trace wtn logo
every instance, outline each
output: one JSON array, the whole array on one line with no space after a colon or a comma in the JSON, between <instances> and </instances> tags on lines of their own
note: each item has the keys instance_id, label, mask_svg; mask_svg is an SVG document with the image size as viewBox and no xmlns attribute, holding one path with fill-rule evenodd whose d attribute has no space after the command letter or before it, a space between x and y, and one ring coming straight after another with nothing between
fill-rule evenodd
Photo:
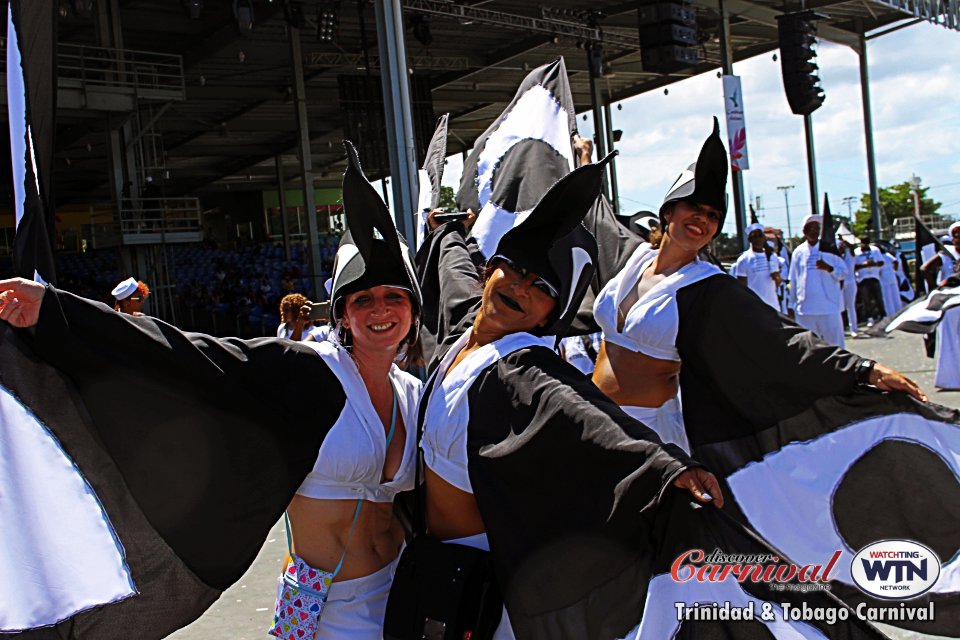
<instances>
[{"instance_id":1,"label":"wtn logo","mask_svg":"<svg viewBox=\"0 0 960 640\"><path fill-rule=\"evenodd\" d=\"M861 558L862 565L868 581L889 581L891 572L895 574L894 582L899 583L916 579L926 581L928 577L927 560L923 560L918 563L905 560L880 560L870 561Z\"/></svg>"},{"instance_id":2,"label":"wtn logo","mask_svg":"<svg viewBox=\"0 0 960 640\"><path fill-rule=\"evenodd\" d=\"M915 597L929 590L935 585L940 574L940 560L932 550L916 542L904 540L888 540L874 543L863 548L856 555L851 565L851 574L856 585L864 592L879 598L892 599L905 599Z\"/></svg>"}]
</instances>

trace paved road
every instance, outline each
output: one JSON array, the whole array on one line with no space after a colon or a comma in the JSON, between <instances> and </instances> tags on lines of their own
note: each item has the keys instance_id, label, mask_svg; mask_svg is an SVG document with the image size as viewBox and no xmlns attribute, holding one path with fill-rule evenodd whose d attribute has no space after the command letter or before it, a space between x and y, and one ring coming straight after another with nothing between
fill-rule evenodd
<instances>
[{"instance_id":1,"label":"paved road","mask_svg":"<svg viewBox=\"0 0 960 640\"><path fill-rule=\"evenodd\" d=\"M276 580L285 551L285 539L282 524L277 524L253 565L238 583L229 589L198 621L169 637L174 640L264 640L271 637L264 633L271 621L275 595ZM933 386L935 362L924 355L922 339L917 336L895 332L894 338L862 338L848 341L848 349L898 369L917 381L934 402L960 409L960 391L936 391ZM904 640L932 639L932 636L891 632L891 636Z\"/></svg>"}]
</instances>

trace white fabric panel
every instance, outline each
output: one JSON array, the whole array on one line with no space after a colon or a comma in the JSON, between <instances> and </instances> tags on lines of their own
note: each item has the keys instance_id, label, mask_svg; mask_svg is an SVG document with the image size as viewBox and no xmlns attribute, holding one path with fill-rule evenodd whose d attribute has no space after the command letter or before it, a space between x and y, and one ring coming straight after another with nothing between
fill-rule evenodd
<instances>
[{"instance_id":1,"label":"white fabric panel","mask_svg":"<svg viewBox=\"0 0 960 640\"><path fill-rule=\"evenodd\" d=\"M944 389L960 389L960 308L952 308L944 311L939 325L936 346L937 363L936 368L935 386ZM960 302L960 295L950 302Z\"/></svg>"},{"instance_id":2,"label":"white fabric panel","mask_svg":"<svg viewBox=\"0 0 960 640\"><path fill-rule=\"evenodd\" d=\"M680 627L674 603L683 602L689 605L700 603L708 604L729 602L731 607L746 607L750 601L754 603L755 621L766 626L777 640L827 639L817 628L800 621L783 621L783 609L777 604L772 605L777 616L775 621L764 621L759 618L764 601L745 592L733 577L729 577L721 582L698 582L693 579L683 583L676 583L669 574L662 574L651 580L644 609L648 614L644 616L639 626L625 636L623 640L661 640L674 638ZM743 623L732 621L733 626Z\"/></svg>"},{"instance_id":3,"label":"white fabric panel","mask_svg":"<svg viewBox=\"0 0 960 640\"><path fill-rule=\"evenodd\" d=\"M492 193L492 182L495 169L505 154L517 144L526 139L541 140L553 148L568 161L568 166L573 168L574 162L567 113L558 100L543 86L538 85L525 92L506 115L496 130L489 136L477 162L478 192L481 209L472 232L485 256L491 257L503 234L522 220L518 218L509 223L501 218L508 216L513 217L513 212L506 212L489 203Z\"/></svg>"},{"instance_id":4,"label":"white fabric panel","mask_svg":"<svg viewBox=\"0 0 960 640\"><path fill-rule=\"evenodd\" d=\"M4 526L0 538L0 632L22 630L54 624L83 610L120 600L136 594L122 549L96 495L52 435L10 392L0 386L0 438L3 460L0 466L0 522Z\"/></svg>"},{"instance_id":5,"label":"white fabric panel","mask_svg":"<svg viewBox=\"0 0 960 640\"><path fill-rule=\"evenodd\" d=\"M13 175L14 200L17 228L23 215L26 196L24 182L26 172L24 162L26 155L26 111L25 86L22 70L18 39L13 21L12 10L8 7L7 16L6 79L8 121L10 136L10 147Z\"/></svg>"},{"instance_id":6,"label":"white fabric panel","mask_svg":"<svg viewBox=\"0 0 960 640\"><path fill-rule=\"evenodd\" d=\"M432 204L432 186L427 170L421 169L418 172L419 195L418 202L418 212L416 222L416 248L418 249L422 244L427 231L426 219Z\"/></svg>"},{"instance_id":7,"label":"white fabric panel","mask_svg":"<svg viewBox=\"0 0 960 640\"><path fill-rule=\"evenodd\" d=\"M807 442L792 443L756 462L748 465L728 477L729 485L754 529L797 564L824 564L836 550L844 550L845 557L837 564L832 577L853 586L849 562L858 550L849 548L839 535L832 511L832 497L850 466L880 442L887 440L898 440L927 447L939 455L960 481L960 430L954 425L926 419L914 414L897 414L864 420ZM944 558L941 576L932 593L960 592L960 556L951 560ZM771 508L771 505L786 505L786 508Z\"/></svg>"},{"instance_id":8,"label":"white fabric panel","mask_svg":"<svg viewBox=\"0 0 960 640\"><path fill-rule=\"evenodd\" d=\"M679 394L658 407L621 406L623 411L657 433L663 442L675 444L689 455L691 448L686 434Z\"/></svg>"}]
</instances>

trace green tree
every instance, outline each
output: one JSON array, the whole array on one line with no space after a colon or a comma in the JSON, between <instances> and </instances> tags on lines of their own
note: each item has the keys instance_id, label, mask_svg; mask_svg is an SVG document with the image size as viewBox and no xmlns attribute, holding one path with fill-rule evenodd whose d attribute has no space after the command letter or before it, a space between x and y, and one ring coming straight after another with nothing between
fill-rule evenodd
<instances>
[{"instance_id":1,"label":"green tree","mask_svg":"<svg viewBox=\"0 0 960 640\"><path fill-rule=\"evenodd\" d=\"M879 189L878 194L880 203L881 223L884 228L891 227L896 218L913 217L915 205L910 182L905 181L901 183ZM871 219L869 193L863 193L861 199L860 207L855 213L855 218L853 226L854 233L860 236L867 233ZM929 187L920 186L919 190L921 215L929 215L937 213L942 204L926 196Z\"/></svg>"},{"instance_id":2,"label":"green tree","mask_svg":"<svg viewBox=\"0 0 960 640\"><path fill-rule=\"evenodd\" d=\"M449 211L456 210L455 192L453 188L449 186L442 185L440 188L439 207Z\"/></svg>"}]
</instances>

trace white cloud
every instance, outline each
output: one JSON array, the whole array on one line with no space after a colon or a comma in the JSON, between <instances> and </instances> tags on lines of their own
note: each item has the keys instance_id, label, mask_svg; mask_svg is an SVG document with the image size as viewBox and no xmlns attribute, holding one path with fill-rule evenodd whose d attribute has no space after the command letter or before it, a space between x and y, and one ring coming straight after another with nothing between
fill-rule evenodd
<instances>
[{"instance_id":1,"label":"white cloud","mask_svg":"<svg viewBox=\"0 0 960 640\"><path fill-rule=\"evenodd\" d=\"M960 215L960 112L954 84L960 75L960 33L921 23L868 42L868 53L876 161L880 186L903 181L916 172L931 189L930 195L946 204L945 212ZM622 110L613 109L614 127L624 130L617 166L623 211L657 207L677 174L695 159L704 138L710 133L712 115L720 116L723 130L722 86L714 71L669 86L669 96L659 89L621 102ZM744 176L746 194L762 196L765 223L785 226L786 217L780 185L793 184L796 188L790 193L792 221L801 219L809 202L803 120L791 113L783 92L780 65L767 54L734 65L742 80L751 169ZM847 47L825 43L819 46L818 61L827 101L813 116L820 198L828 191L834 212L846 211L840 204L845 196L859 197L868 187L858 55ZM460 175L459 156L449 161L444 182L455 186ZM577 119L582 134L592 133L592 121ZM732 215L728 217L727 231L735 229Z\"/></svg>"}]
</instances>

